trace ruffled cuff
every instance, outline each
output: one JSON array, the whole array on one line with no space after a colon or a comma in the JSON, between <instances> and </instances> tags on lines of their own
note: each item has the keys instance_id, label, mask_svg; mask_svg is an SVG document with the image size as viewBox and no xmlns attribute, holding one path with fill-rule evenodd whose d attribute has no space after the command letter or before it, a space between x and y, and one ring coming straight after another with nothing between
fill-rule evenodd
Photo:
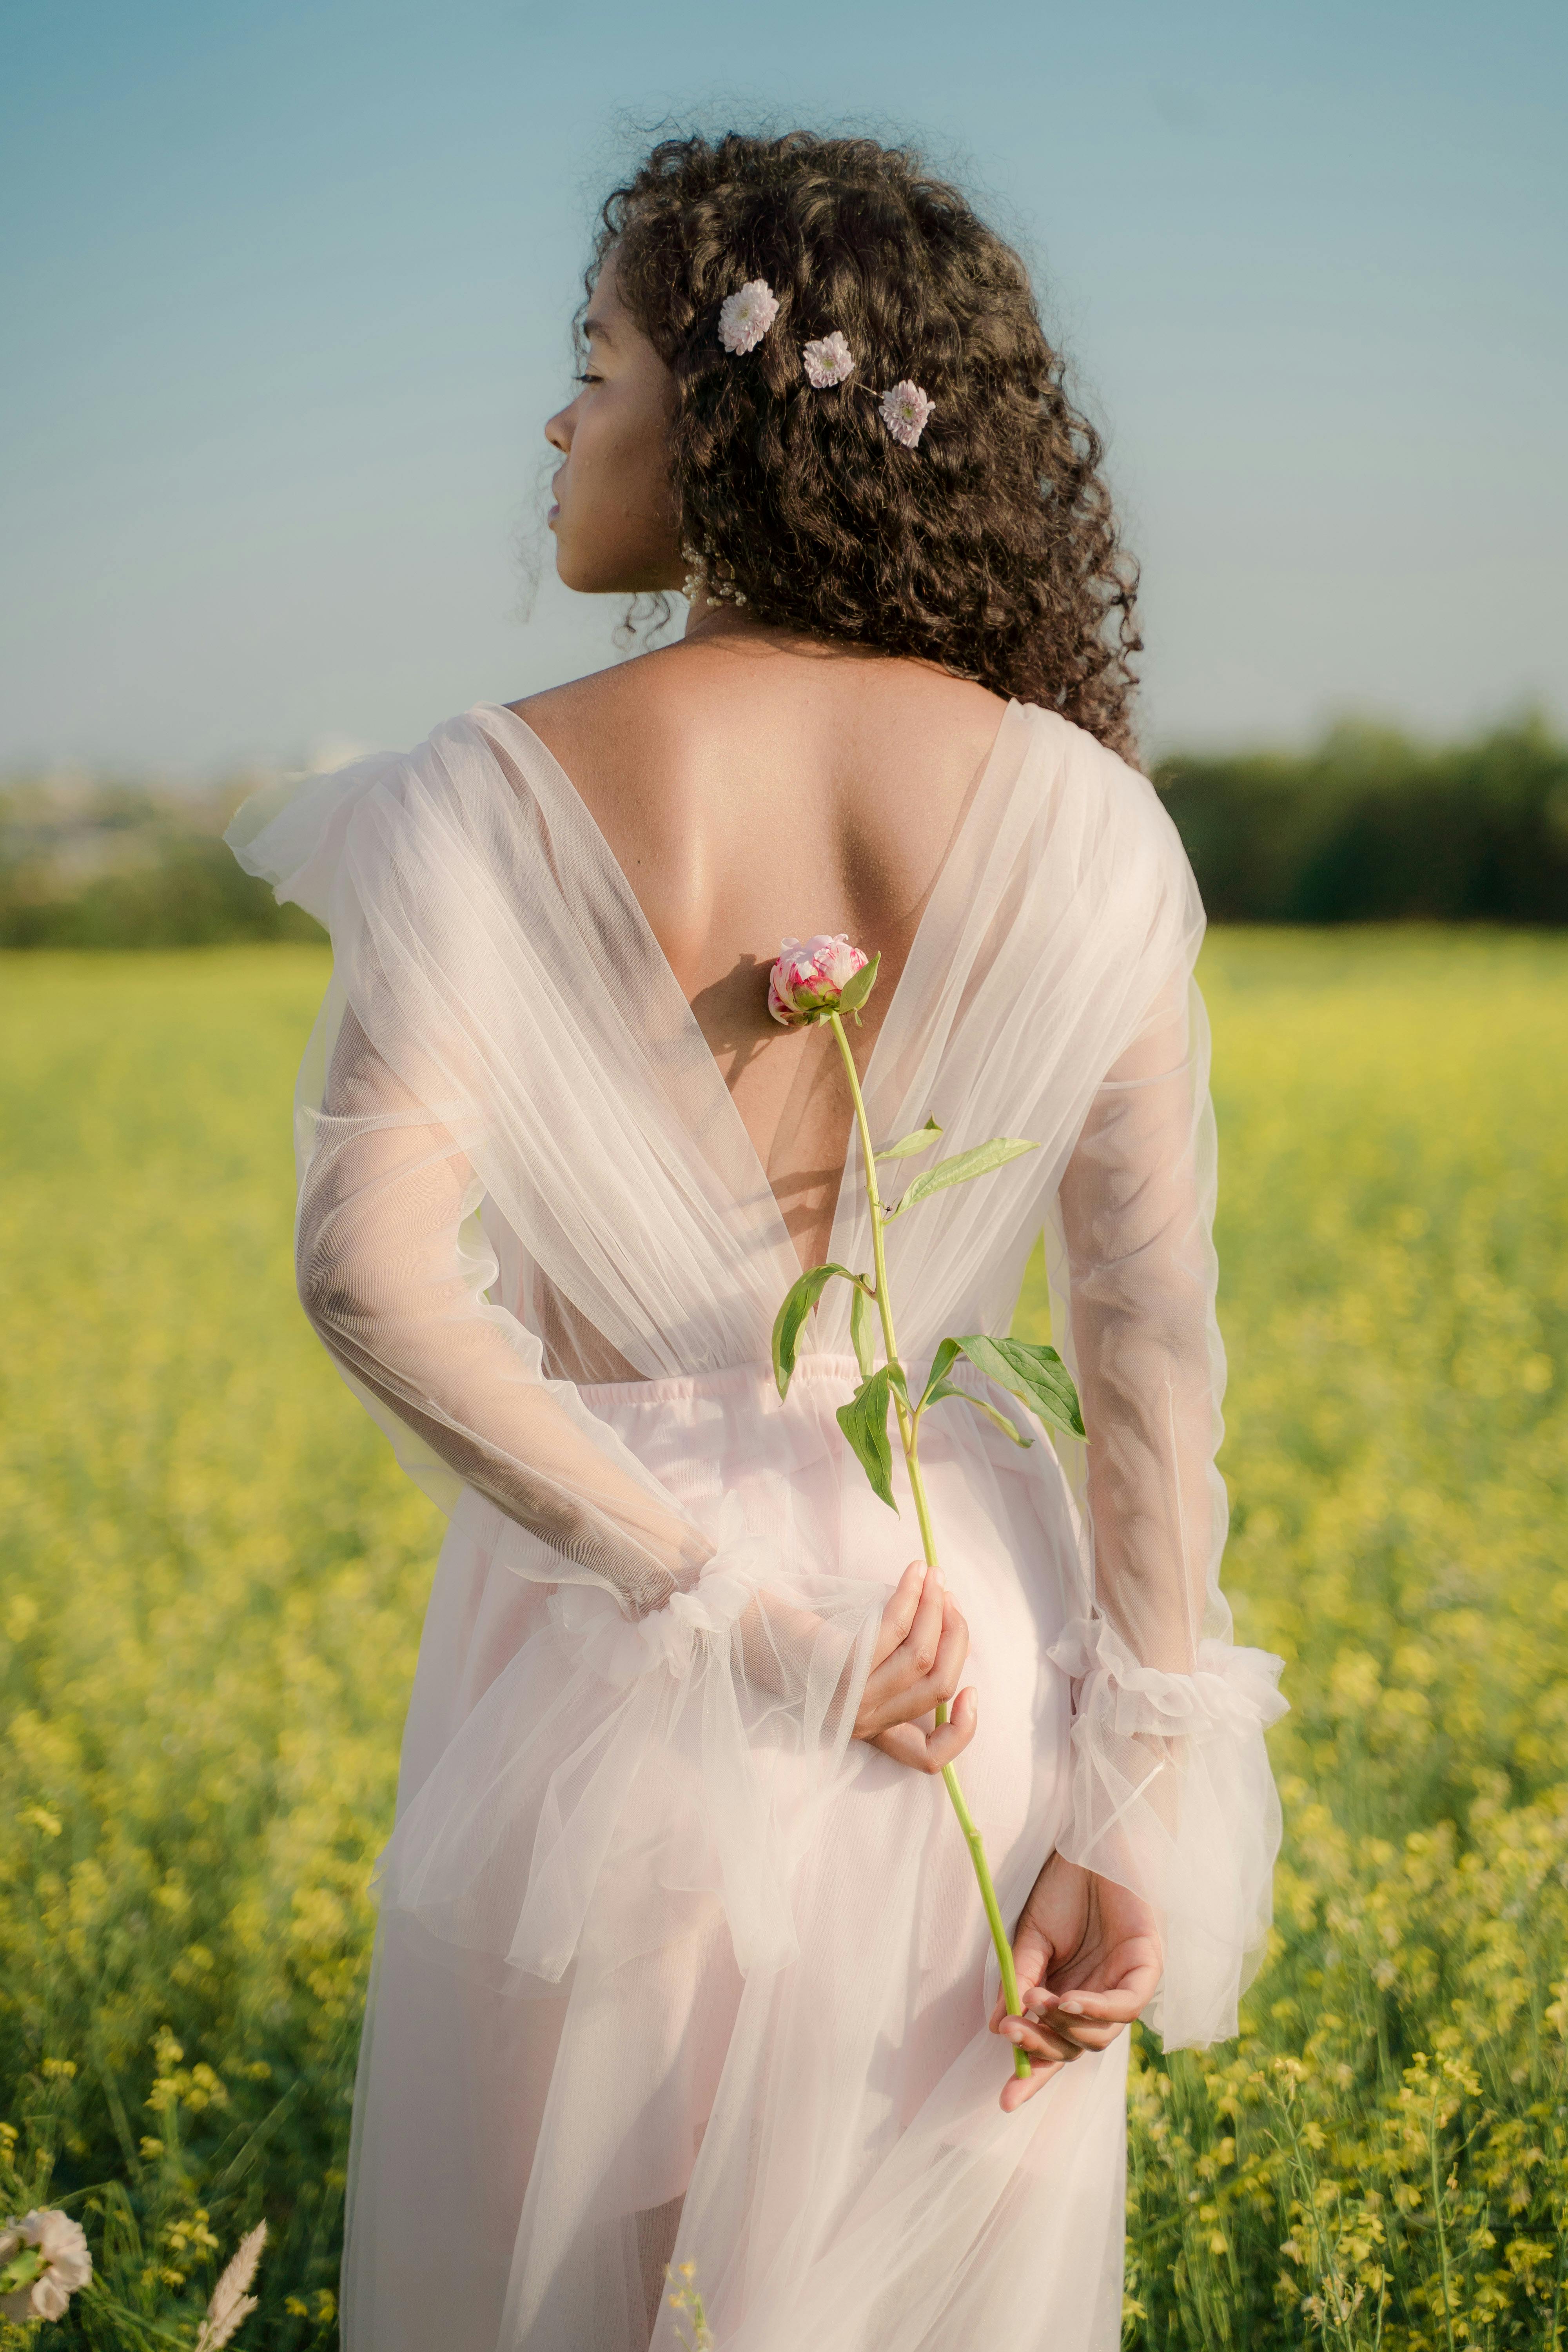
<instances>
[{"instance_id":1,"label":"ruffled cuff","mask_svg":"<svg viewBox=\"0 0 1568 2352\"><path fill-rule=\"evenodd\" d=\"M881 1585L802 1573L741 1522L731 1496L711 1530L720 1546L693 1589L631 1622L610 1594L584 1585L562 1586L550 1597L548 1620L485 1693L418 1790L378 1860L374 1881L384 1912L411 1915L439 1939L500 1964L500 1982L522 1992L555 1987L574 1964L594 1966L662 1939L646 1900L650 1885L721 1902L740 1968L778 1969L795 1955L792 1881L851 1732L887 1595ZM673 1897L659 1911L671 1940L683 1931L684 1909Z\"/></svg>"},{"instance_id":2,"label":"ruffled cuff","mask_svg":"<svg viewBox=\"0 0 1568 2352\"><path fill-rule=\"evenodd\" d=\"M1155 1911L1163 1944L1164 1974L1146 2017L1167 2050L1205 2045L1237 2032L1238 1997L1262 1960L1271 1916L1272 1870L1280 1838L1280 1810L1262 1735L1288 1706L1275 1686L1284 1661L1263 1651L1205 1639L1190 1675L1142 1666L1107 1620L1081 1618L1068 1625L1048 1655L1074 1682L1069 1824L1058 1842L1065 1859L1130 1887Z\"/></svg>"}]
</instances>

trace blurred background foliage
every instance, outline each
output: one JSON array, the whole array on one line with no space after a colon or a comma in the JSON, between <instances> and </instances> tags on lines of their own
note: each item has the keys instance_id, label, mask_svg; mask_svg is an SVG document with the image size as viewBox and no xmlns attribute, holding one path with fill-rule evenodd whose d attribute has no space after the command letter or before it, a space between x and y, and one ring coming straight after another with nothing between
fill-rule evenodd
<instances>
[{"instance_id":1,"label":"blurred background foliage","mask_svg":"<svg viewBox=\"0 0 1568 2352\"><path fill-rule=\"evenodd\" d=\"M1342 721L1308 751L1169 755L1152 773L1184 841L1213 920L1314 925L1415 919L1554 926L1568 924L1568 750L1539 717L1527 717L1468 741L1432 747L1372 723ZM268 778L241 776L201 792L72 773L0 782L0 948L163 948L247 940L320 939L316 924L242 871L221 842L222 828L246 793Z\"/></svg>"},{"instance_id":2,"label":"blurred background foliage","mask_svg":"<svg viewBox=\"0 0 1568 2352\"><path fill-rule=\"evenodd\" d=\"M1221 1316L1231 1367L1223 1464L1234 1500L1226 1576L1240 1638L1283 1653L1291 1712L1269 1737L1286 1812L1273 1942L1234 2044L1168 2058L1140 2033L1132 2083L1127 2343L1131 2352L1563 2352L1568 2308L1568 939L1409 927L1214 931L1204 952L1221 1150ZM268 2220L251 2352L328 2352L334 2308L350 2099L370 1940L369 1864L391 1824L400 1728L442 1524L329 1365L294 1299L289 1085L330 969L325 947L283 943L118 956L43 952L0 959L0 1276L10 1302L0 1411L0 2209L61 2203L85 2225L99 2273L62 2326L0 2342L131 2352L193 2345L201 2305L244 2229ZM1015 1328L1045 1337L1044 1284L1036 1260Z\"/></svg>"},{"instance_id":3,"label":"blurred background foliage","mask_svg":"<svg viewBox=\"0 0 1568 2352\"><path fill-rule=\"evenodd\" d=\"M1175 754L1159 762L1154 774L1188 850L1211 920L1312 924L1410 919L1560 926L1568 921L1568 747L1554 740L1542 719L1529 717L1470 740L1434 748L1371 724L1341 722L1306 753L1258 752L1213 758Z\"/></svg>"},{"instance_id":4,"label":"blurred background foliage","mask_svg":"<svg viewBox=\"0 0 1568 2352\"><path fill-rule=\"evenodd\" d=\"M203 946L238 940L322 939L319 925L296 907L277 905L270 889L243 870L220 837L230 815L248 792L270 779L240 776L201 792L69 772L9 778L0 784L0 948L143 949Z\"/></svg>"}]
</instances>

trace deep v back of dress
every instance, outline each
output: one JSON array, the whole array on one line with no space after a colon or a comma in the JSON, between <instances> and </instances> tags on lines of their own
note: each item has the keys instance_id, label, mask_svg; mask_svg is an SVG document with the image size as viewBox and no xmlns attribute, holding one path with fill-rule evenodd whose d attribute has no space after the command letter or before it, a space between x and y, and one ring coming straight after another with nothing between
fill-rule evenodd
<instances>
[{"instance_id":1,"label":"deep v back of dress","mask_svg":"<svg viewBox=\"0 0 1568 2352\"><path fill-rule=\"evenodd\" d=\"M328 924L334 968L296 1093L300 1296L340 1370L448 1517L405 1738L396 1822L376 1870L383 1915L355 2111L342 2305L348 2352L643 2352L646 2219L682 2202L677 2259L695 2263L724 2352L921 2352L976 2341L1109 2350L1120 2335L1121 2087L1127 2042L1077 2063L1015 2116L994 2104L1006 2057L985 2030L987 1940L962 1843L929 1783L850 1738L884 1599L916 1547L900 1465L890 1513L848 1462L835 1416L857 1381L840 1290L826 1294L786 1402L767 1365L772 1318L800 1263L767 1169L674 967L601 826L537 730L504 706L479 705L406 754L380 756L242 812L229 835L243 861ZM949 1151L1007 1131L1038 1146L988 1181L944 1192L889 1229L888 1269L911 1373L947 1333L1005 1329L1028 1251L1046 1230L1058 1341L1076 1367L1091 1445L1018 1449L983 1417L953 1412L921 1442L926 1480L984 1709L964 1776L1011 1914L1052 1848L1139 1889L1158 1913L1167 1955L1157 2014L1170 2046L1234 2031L1237 1991L1264 1939L1277 1819L1260 1730L1277 1706L1268 1661L1234 1647L1217 1572L1223 1537L1205 1038L1191 975L1202 916L1180 844L1145 780L1059 717L1010 704L933 877L863 1073L874 1135L940 1120ZM869 1264L860 1170L849 1149L830 1229L837 1263Z\"/></svg>"},{"instance_id":2,"label":"deep v back of dress","mask_svg":"<svg viewBox=\"0 0 1568 2352\"><path fill-rule=\"evenodd\" d=\"M510 708L549 750L593 814L608 855L627 877L721 1069L805 1265L826 1256L851 1123L850 1097L831 1040L818 1032L783 1032L767 1015L763 975L784 937L838 931L876 945L883 976L853 1040L864 1065L935 886L994 754L1007 704L988 691L914 663L847 658L822 649L796 650L742 635L676 648Z\"/></svg>"}]
</instances>

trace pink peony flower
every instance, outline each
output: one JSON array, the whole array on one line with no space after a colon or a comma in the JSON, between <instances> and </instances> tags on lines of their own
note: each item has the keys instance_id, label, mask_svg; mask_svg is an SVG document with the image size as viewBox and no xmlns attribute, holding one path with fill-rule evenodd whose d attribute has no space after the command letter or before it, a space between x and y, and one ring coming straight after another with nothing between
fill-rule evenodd
<instances>
[{"instance_id":1,"label":"pink peony flower","mask_svg":"<svg viewBox=\"0 0 1568 2352\"><path fill-rule=\"evenodd\" d=\"M881 397L880 413L890 433L903 446L913 449L917 445L926 424L934 411L935 404L919 386L905 379L895 385Z\"/></svg>"},{"instance_id":2,"label":"pink peony flower","mask_svg":"<svg viewBox=\"0 0 1568 2352\"><path fill-rule=\"evenodd\" d=\"M841 992L850 979L868 965L868 958L844 935L823 935L804 943L795 939L785 939L769 976L768 1008L773 1017L784 1026L808 1025L820 1021L837 1007Z\"/></svg>"},{"instance_id":3,"label":"pink peony flower","mask_svg":"<svg viewBox=\"0 0 1568 2352\"><path fill-rule=\"evenodd\" d=\"M854 372L855 361L844 333L836 330L823 339L807 341L803 348L803 359L807 378L814 387L823 388L843 383Z\"/></svg>"},{"instance_id":4,"label":"pink peony flower","mask_svg":"<svg viewBox=\"0 0 1568 2352\"><path fill-rule=\"evenodd\" d=\"M748 353L761 341L775 320L780 304L765 280L759 278L748 281L721 302L719 317L719 340L725 350L731 354Z\"/></svg>"},{"instance_id":5,"label":"pink peony flower","mask_svg":"<svg viewBox=\"0 0 1568 2352\"><path fill-rule=\"evenodd\" d=\"M92 2267L85 2236L79 2223L57 2209L37 2209L0 2228L0 2277L7 2272L16 2283L10 2292L0 2293L0 2315L21 2324L35 2318L58 2320L65 2315L71 2294L90 2279Z\"/></svg>"}]
</instances>

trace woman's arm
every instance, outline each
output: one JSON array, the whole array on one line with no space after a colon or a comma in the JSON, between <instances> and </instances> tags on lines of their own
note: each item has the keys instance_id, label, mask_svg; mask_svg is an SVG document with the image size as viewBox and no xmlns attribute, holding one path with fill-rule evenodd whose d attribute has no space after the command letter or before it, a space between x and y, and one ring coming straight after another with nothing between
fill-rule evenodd
<instances>
[{"instance_id":1,"label":"woman's arm","mask_svg":"<svg viewBox=\"0 0 1568 2352\"><path fill-rule=\"evenodd\" d=\"M447 1465L551 1549L612 1586L637 1612L655 1607L696 1577L714 1549L697 1525L619 1463L572 1418L527 1362L527 1340L513 1317L481 1296L482 1270L465 1257L461 1229L479 1195L472 1167L453 1132L386 1064L351 1010L342 1019L300 1193L295 1265L301 1300L317 1332L340 1365L429 1444Z\"/></svg>"},{"instance_id":2,"label":"woman's arm","mask_svg":"<svg viewBox=\"0 0 1568 2352\"><path fill-rule=\"evenodd\" d=\"M462 1478L559 1555L610 1585L634 1613L646 1614L696 1581L716 1549L696 1523L613 1457L529 1370L521 1327L476 1287L481 1269L465 1262L461 1230L478 1190L471 1165L451 1132L387 1066L351 1010L340 1030L301 1192L296 1243L297 1282L307 1314L335 1360ZM853 1730L913 1769L937 1771L967 1747L973 1730L973 1694L962 1694L952 1724L926 1732L918 1720L957 1692L968 1644L967 1626L940 1582L914 1566L889 1599ZM742 1654L754 1679L785 1696L823 1629L819 1615L763 1591L742 1626Z\"/></svg>"},{"instance_id":3,"label":"woman's arm","mask_svg":"<svg viewBox=\"0 0 1568 2352\"><path fill-rule=\"evenodd\" d=\"M1142 1665L1183 1675L1193 1672L1226 1529L1227 1501L1215 1464L1225 1368L1215 1310L1217 1269L1211 1236L1214 1188L1214 1136L1201 1012L1184 987L1176 1002L1167 1001L1099 1089L1062 1181L1059 1199L1070 1290L1072 1349L1088 1436L1088 1492L1096 1604Z\"/></svg>"},{"instance_id":4,"label":"woman's arm","mask_svg":"<svg viewBox=\"0 0 1568 2352\"><path fill-rule=\"evenodd\" d=\"M1279 1814L1261 1733L1283 1708L1272 1684L1280 1662L1235 1646L1217 1575L1228 1515L1215 1460L1226 1366L1215 1313L1214 1126L1208 1090L1206 1023L1195 987L1173 984L1099 1089L1060 1186L1059 1216L1070 1305L1070 1346L1088 1435L1086 1493L1094 1601L1052 1651L1074 1685L1070 1819L1019 1923L1020 1983L1043 2028L1024 2030L1024 2044L1046 2065L1104 2044L1155 1992L1166 2047L1210 2042L1236 2031L1236 2000L1265 1943Z\"/></svg>"}]
</instances>

